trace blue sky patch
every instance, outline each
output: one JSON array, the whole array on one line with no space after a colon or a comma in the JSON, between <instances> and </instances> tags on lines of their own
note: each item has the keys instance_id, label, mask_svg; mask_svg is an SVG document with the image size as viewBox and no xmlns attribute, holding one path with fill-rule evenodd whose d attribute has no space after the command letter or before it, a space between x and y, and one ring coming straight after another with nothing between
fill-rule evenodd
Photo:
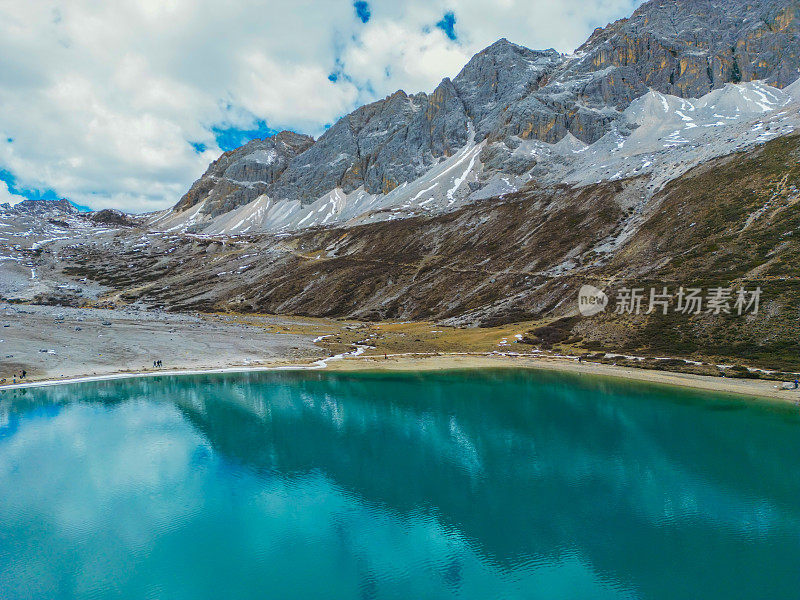
<instances>
[{"instance_id":1,"label":"blue sky patch","mask_svg":"<svg viewBox=\"0 0 800 600\"><path fill-rule=\"evenodd\" d=\"M369 21L371 17L371 13L369 5L366 1L360 0L353 3L357 18L358 17L364 25Z\"/></svg>"},{"instance_id":2,"label":"blue sky patch","mask_svg":"<svg viewBox=\"0 0 800 600\"><path fill-rule=\"evenodd\" d=\"M443 19L436 23L436 26L444 32L450 40L457 40L457 35L455 31L456 18L454 13L452 11L444 14Z\"/></svg>"},{"instance_id":3,"label":"blue sky patch","mask_svg":"<svg viewBox=\"0 0 800 600\"><path fill-rule=\"evenodd\" d=\"M87 206L78 204L70 200L68 200L70 204L74 207L80 212L91 212L94 210L93 209Z\"/></svg>"},{"instance_id":4,"label":"blue sky patch","mask_svg":"<svg viewBox=\"0 0 800 600\"><path fill-rule=\"evenodd\" d=\"M197 154L201 154L206 151L207 147L206 144L197 142L189 142L189 143Z\"/></svg>"},{"instance_id":5,"label":"blue sky patch","mask_svg":"<svg viewBox=\"0 0 800 600\"><path fill-rule=\"evenodd\" d=\"M17 186L16 179L14 175L9 171L4 169L0 169L0 180L6 183L9 190L12 194L21 196L27 199L38 200L58 200L59 196L51 189L38 190L22 188Z\"/></svg>"},{"instance_id":6,"label":"blue sky patch","mask_svg":"<svg viewBox=\"0 0 800 600\"><path fill-rule=\"evenodd\" d=\"M340 56L335 57L335 63L333 68L328 76L328 80L334 83L341 81L352 82L352 78L348 76L344 69L344 65Z\"/></svg>"},{"instance_id":7,"label":"blue sky patch","mask_svg":"<svg viewBox=\"0 0 800 600\"><path fill-rule=\"evenodd\" d=\"M271 128L262 120L257 120L254 128L248 129L244 129L229 127L225 128L221 127L212 127L212 131L215 136L218 146L224 151L229 151L237 148L254 139L261 139L275 135L278 131ZM196 151L198 147L192 144Z\"/></svg>"}]
</instances>

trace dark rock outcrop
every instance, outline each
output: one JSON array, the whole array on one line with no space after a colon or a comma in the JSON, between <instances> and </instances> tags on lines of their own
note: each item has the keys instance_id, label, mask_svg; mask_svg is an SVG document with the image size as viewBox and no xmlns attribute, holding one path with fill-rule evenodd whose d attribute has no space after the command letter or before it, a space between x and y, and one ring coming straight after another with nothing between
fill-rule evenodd
<instances>
[{"instance_id":1,"label":"dark rock outcrop","mask_svg":"<svg viewBox=\"0 0 800 600\"><path fill-rule=\"evenodd\" d=\"M121 211L112 209L106 209L91 213L88 217L89 220L98 225L110 225L116 227L132 227L136 225L136 221L126 214Z\"/></svg>"}]
</instances>

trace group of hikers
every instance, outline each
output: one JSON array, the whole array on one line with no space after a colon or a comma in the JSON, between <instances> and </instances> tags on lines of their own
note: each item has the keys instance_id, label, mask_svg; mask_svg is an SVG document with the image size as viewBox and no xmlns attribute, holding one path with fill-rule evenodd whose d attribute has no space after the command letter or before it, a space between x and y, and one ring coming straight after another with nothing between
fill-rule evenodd
<instances>
[{"instance_id":1,"label":"group of hikers","mask_svg":"<svg viewBox=\"0 0 800 600\"><path fill-rule=\"evenodd\" d=\"M154 360L153 363L153 368L159 368L163 366L161 360Z\"/></svg>"},{"instance_id":2,"label":"group of hikers","mask_svg":"<svg viewBox=\"0 0 800 600\"><path fill-rule=\"evenodd\" d=\"M22 370L19 372L14 372L12 375L12 383L16 384L18 379L21 381L26 378L27 374L27 370ZM3 384L7 382L7 378L0 379L0 384Z\"/></svg>"}]
</instances>

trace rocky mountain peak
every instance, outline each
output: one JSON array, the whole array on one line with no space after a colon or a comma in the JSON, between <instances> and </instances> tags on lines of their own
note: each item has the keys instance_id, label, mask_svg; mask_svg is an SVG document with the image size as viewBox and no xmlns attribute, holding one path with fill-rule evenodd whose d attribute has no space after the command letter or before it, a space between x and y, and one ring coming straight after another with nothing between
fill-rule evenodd
<instances>
[{"instance_id":1,"label":"rocky mountain peak","mask_svg":"<svg viewBox=\"0 0 800 600\"><path fill-rule=\"evenodd\" d=\"M608 68L629 68L644 85L665 93L686 97L699 97L730 82L760 80L777 87L784 87L798 78L798 57L800 53L800 28L797 17L800 6L795 0L650 0L637 9L630 18L620 20L594 32L587 42L578 51L585 54L580 68L597 71Z\"/></svg>"},{"instance_id":2,"label":"rocky mountain peak","mask_svg":"<svg viewBox=\"0 0 800 600\"><path fill-rule=\"evenodd\" d=\"M276 182L288 167L291 159L305 152L315 144L314 139L310 136L300 134L290 131L282 131L274 135L263 139L253 140L234 150L226 152L210 165L203 177L197 181L176 206L176 210L184 210L204 201L206 211L211 215L221 214L251 201L268 191L270 186Z\"/></svg>"},{"instance_id":3,"label":"rocky mountain peak","mask_svg":"<svg viewBox=\"0 0 800 600\"><path fill-rule=\"evenodd\" d=\"M310 147L314 142L313 137L287 130L283 130L271 138L273 142L283 144L285 147L290 148L297 154L301 153ZM265 142L268 140L260 140Z\"/></svg>"},{"instance_id":4,"label":"rocky mountain peak","mask_svg":"<svg viewBox=\"0 0 800 600\"><path fill-rule=\"evenodd\" d=\"M217 159L175 207L179 212L202 202L201 213L214 216L246 204L263 195L274 201L308 205L337 189L347 194L360 190L369 195L383 195L420 177L473 143L536 141L554 144L568 136L571 143L592 144L615 130L624 132L623 110L651 90L684 98L698 98L726 84L759 80L781 88L796 80L800 72L800 33L798 0L649 0L628 17L597 30L573 55L563 55L554 50L531 50L502 38L474 56L452 80L445 77L433 92L407 95L402 89L381 100L362 106L338 121L317 140L291 132L283 132L265 140L255 140Z\"/></svg>"},{"instance_id":5,"label":"rocky mountain peak","mask_svg":"<svg viewBox=\"0 0 800 600\"><path fill-rule=\"evenodd\" d=\"M6 204L0 205L7 211L12 211L18 214L38 215L45 216L56 213L63 214L77 214L79 211L68 199L63 198L55 200L33 199L27 199L13 206Z\"/></svg>"}]
</instances>

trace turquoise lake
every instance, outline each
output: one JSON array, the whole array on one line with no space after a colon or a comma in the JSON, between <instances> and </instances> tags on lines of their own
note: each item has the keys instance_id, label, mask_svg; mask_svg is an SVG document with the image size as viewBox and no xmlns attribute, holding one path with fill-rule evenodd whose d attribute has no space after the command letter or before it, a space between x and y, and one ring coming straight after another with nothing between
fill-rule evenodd
<instances>
[{"instance_id":1,"label":"turquoise lake","mask_svg":"<svg viewBox=\"0 0 800 600\"><path fill-rule=\"evenodd\" d=\"M290 372L143 378L0 392L0 599L447 599L800 599L800 411L798 407L585 376L518 370L410 374Z\"/></svg>"}]
</instances>

